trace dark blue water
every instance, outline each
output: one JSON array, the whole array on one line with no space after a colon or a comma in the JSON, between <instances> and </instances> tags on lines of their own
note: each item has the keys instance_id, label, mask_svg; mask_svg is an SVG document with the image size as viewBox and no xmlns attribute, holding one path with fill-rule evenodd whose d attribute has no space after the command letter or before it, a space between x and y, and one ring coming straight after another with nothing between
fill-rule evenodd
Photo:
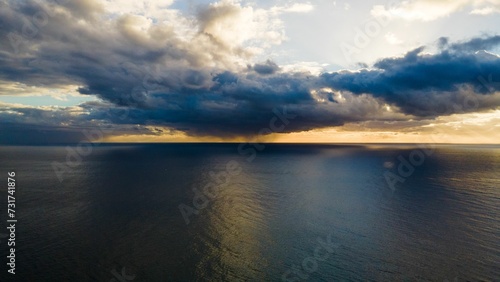
<instances>
[{"instance_id":1,"label":"dark blue water","mask_svg":"<svg viewBox=\"0 0 500 282\"><path fill-rule=\"evenodd\" d=\"M411 145L330 146L326 145L267 145L259 150L244 146L238 152L238 144L194 144L104 145L91 145L79 153L62 146L22 147L0 147L0 168L2 228L0 234L3 261L0 274L0 281L281 281L444 281L500 281L500 146L437 146L431 150L423 150ZM17 184L16 201L16 276L7 273L7 241L1 235L6 233L7 171L15 171ZM54 162L58 162L59 177L53 168ZM410 167L397 168L407 161ZM387 175L394 185L388 185Z\"/></svg>"}]
</instances>

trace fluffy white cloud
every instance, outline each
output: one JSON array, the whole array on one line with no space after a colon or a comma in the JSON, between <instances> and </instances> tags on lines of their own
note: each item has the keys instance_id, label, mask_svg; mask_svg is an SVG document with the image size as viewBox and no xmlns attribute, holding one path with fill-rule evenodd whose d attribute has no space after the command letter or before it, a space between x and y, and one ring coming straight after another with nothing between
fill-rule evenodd
<instances>
[{"instance_id":1,"label":"fluffy white cloud","mask_svg":"<svg viewBox=\"0 0 500 282\"><path fill-rule=\"evenodd\" d=\"M397 37L394 33L389 32L384 36L386 40L389 44L396 45L403 43L403 41Z\"/></svg>"},{"instance_id":2,"label":"fluffy white cloud","mask_svg":"<svg viewBox=\"0 0 500 282\"><path fill-rule=\"evenodd\" d=\"M488 15L496 13L500 13L500 7L490 6L486 7L472 10L471 13L471 14L482 15Z\"/></svg>"},{"instance_id":3,"label":"fluffy white cloud","mask_svg":"<svg viewBox=\"0 0 500 282\"><path fill-rule=\"evenodd\" d=\"M268 10L258 9L248 6L242 6L239 3L231 1L221 1L210 5L198 14L200 32L209 36L224 46L234 49L242 46L248 44L258 48L266 48L275 44L279 44L285 39L282 21L277 17L273 9Z\"/></svg>"},{"instance_id":4,"label":"fluffy white cloud","mask_svg":"<svg viewBox=\"0 0 500 282\"><path fill-rule=\"evenodd\" d=\"M298 13L305 13L310 12L314 10L314 6L310 3L308 2L306 3L295 3L291 5L287 6L280 7L276 6L272 9L275 11L285 12Z\"/></svg>"},{"instance_id":5,"label":"fluffy white cloud","mask_svg":"<svg viewBox=\"0 0 500 282\"><path fill-rule=\"evenodd\" d=\"M430 21L451 15L453 13L466 9L473 9L470 13L479 14L488 14L500 9L500 0L410 0L408 1L404 1L398 4L388 6L380 5L375 5L371 11L371 15L378 17L395 18L399 18L407 20L413 20Z\"/></svg>"}]
</instances>

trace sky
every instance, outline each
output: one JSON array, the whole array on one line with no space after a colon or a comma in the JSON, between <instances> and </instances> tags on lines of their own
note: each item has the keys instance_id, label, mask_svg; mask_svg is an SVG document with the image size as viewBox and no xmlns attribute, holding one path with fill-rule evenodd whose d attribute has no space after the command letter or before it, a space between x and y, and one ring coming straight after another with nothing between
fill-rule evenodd
<instances>
[{"instance_id":1,"label":"sky","mask_svg":"<svg viewBox=\"0 0 500 282\"><path fill-rule=\"evenodd\" d=\"M96 141L101 142L238 142L248 141L271 142L367 143L500 143L500 0L314 1L265 1L83 0L18 1L0 0L0 144L57 143Z\"/></svg>"}]
</instances>

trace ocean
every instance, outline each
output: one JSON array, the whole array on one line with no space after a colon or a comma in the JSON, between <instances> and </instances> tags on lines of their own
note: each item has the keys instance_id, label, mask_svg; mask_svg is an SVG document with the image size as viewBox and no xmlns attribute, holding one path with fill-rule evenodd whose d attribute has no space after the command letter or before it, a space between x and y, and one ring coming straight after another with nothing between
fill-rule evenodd
<instances>
[{"instance_id":1,"label":"ocean","mask_svg":"<svg viewBox=\"0 0 500 282\"><path fill-rule=\"evenodd\" d=\"M0 146L0 168L2 228L0 232L0 248L3 260L0 275L0 281L307 281L500 281L500 145L435 145L387 144L334 145L302 144L82 144L78 146ZM12 234L7 221L8 195L15 197L15 274L8 273L11 247L7 245ZM15 172L15 193L7 194L8 172Z\"/></svg>"}]
</instances>

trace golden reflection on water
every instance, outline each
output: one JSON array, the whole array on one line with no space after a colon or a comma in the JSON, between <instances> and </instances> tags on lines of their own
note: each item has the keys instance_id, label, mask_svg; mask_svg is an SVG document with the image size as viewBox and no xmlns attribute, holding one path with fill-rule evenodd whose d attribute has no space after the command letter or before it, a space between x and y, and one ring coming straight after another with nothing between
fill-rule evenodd
<instances>
[{"instance_id":1,"label":"golden reflection on water","mask_svg":"<svg viewBox=\"0 0 500 282\"><path fill-rule=\"evenodd\" d=\"M211 201L211 208L205 210L209 215L202 220L206 221L204 239L209 247L209 251L202 254L202 258L198 264L197 271L200 277L210 277L216 280L253 279L263 278L264 273L255 267L263 264L262 247L261 242L262 238L269 238L265 222L267 212L258 199L258 194L251 187L257 185L257 179L249 177L244 171L239 174L232 176L228 184L220 187L217 197ZM211 273L206 273L207 269L212 269Z\"/></svg>"}]
</instances>

